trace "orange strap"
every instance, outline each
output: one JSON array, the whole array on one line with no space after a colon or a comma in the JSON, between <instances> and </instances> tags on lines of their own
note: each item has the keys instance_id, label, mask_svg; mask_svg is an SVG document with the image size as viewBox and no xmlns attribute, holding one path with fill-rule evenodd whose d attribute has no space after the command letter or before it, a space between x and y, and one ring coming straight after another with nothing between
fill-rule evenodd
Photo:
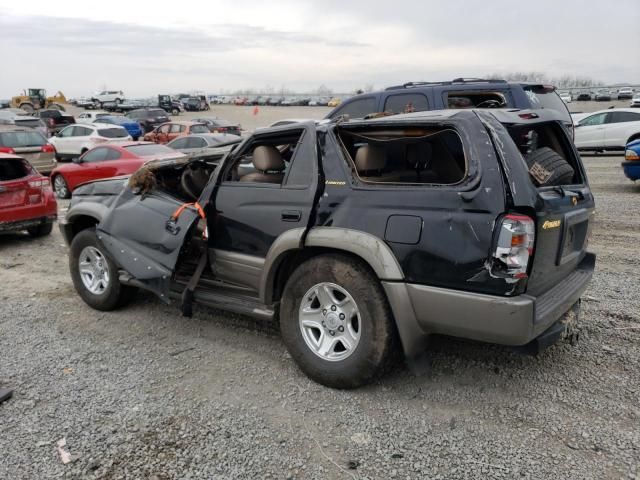
<instances>
[{"instance_id":1,"label":"orange strap","mask_svg":"<svg viewBox=\"0 0 640 480\"><path fill-rule=\"evenodd\" d=\"M205 215L204 210L200 204L196 201L191 203L185 203L180 206L176 210L171 216L171 220L177 221L179 217L186 208L191 207L195 208L199 215L202 219L206 219Z\"/></svg>"}]
</instances>

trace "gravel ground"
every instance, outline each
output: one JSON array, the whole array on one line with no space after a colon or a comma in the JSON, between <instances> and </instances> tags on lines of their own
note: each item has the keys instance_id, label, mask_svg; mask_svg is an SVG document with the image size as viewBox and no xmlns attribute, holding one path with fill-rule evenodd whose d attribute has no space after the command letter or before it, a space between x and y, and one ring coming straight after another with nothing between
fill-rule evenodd
<instances>
[{"instance_id":1,"label":"gravel ground","mask_svg":"<svg viewBox=\"0 0 640 480\"><path fill-rule=\"evenodd\" d=\"M281 342L276 326L197 306L193 319L183 319L175 307L166 306L147 293L123 310L104 314L88 308L73 291L67 268L66 248L57 229L49 238L33 240L25 235L0 235L0 353L0 385L15 388L14 398L0 406L0 479L85 478L116 479L349 479L427 478L640 479L640 271L637 250L640 239L640 187L625 180L619 167L620 157L591 156L584 158L599 208L590 246L598 255L597 273L584 300L578 346L558 344L536 358L517 355L507 348L441 337L433 340L428 373L416 378L400 363L376 383L355 391L334 391L310 382L296 367ZM63 465L54 445L64 437L73 462Z\"/></svg>"}]
</instances>

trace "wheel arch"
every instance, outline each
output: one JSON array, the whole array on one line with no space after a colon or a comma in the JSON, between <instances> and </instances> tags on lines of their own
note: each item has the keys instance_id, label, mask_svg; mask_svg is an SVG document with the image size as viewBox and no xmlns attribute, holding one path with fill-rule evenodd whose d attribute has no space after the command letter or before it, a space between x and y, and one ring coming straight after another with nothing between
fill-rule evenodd
<instances>
[{"instance_id":1,"label":"wheel arch","mask_svg":"<svg viewBox=\"0 0 640 480\"><path fill-rule=\"evenodd\" d=\"M384 241L377 237L366 232L356 230L334 227L314 227L304 236L304 228L289 230L278 237L271 247L266 257L262 277L260 283L260 297L266 304L270 304L279 299L289 274L301 263L311 257L326 253L342 253L359 259L371 269L379 280L401 281L405 278L402 270L394 254Z\"/></svg>"},{"instance_id":2,"label":"wheel arch","mask_svg":"<svg viewBox=\"0 0 640 480\"><path fill-rule=\"evenodd\" d=\"M90 206L80 206L74 209L74 211L68 213L64 221L60 223L60 227L67 244L71 244L75 236L83 230L97 226L103 218L107 210L107 208L101 205L92 205Z\"/></svg>"},{"instance_id":3,"label":"wheel arch","mask_svg":"<svg viewBox=\"0 0 640 480\"><path fill-rule=\"evenodd\" d=\"M629 143L636 140L640 139L640 132L637 132L631 135L630 136L625 144L625 146Z\"/></svg>"}]
</instances>

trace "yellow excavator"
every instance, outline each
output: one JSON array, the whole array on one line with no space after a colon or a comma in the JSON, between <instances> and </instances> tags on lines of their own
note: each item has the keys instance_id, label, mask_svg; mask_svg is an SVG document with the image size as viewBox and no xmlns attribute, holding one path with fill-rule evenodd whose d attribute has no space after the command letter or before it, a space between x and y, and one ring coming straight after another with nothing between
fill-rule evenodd
<instances>
[{"instance_id":1,"label":"yellow excavator","mask_svg":"<svg viewBox=\"0 0 640 480\"><path fill-rule=\"evenodd\" d=\"M55 96L49 97L46 96L46 89L30 88L22 92L22 95L16 96L11 99L11 107L15 108L19 108L29 113L33 113L37 110L45 108L57 109L58 110L65 111L64 104L68 103L64 94L60 91L57 92Z\"/></svg>"}]
</instances>

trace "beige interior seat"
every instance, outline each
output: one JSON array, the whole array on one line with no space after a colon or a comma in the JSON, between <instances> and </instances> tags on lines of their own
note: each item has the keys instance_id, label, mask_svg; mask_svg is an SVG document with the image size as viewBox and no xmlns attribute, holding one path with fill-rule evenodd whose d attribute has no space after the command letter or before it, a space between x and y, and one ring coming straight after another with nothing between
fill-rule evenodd
<instances>
[{"instance_id":1,"label":"beige interior seat","mask_svg":"<svg viewBox=\"0 0 640 480\"><path fill-rule=\"evenodd\" d=\"M379 175L386 165L386 154L384 148L373 144L368 144L360 147L356 150L355 164L358 174L363 180L376 181L380 181L381 179Z\"/></svg>"},{"instance_id":2,"label":"beige interior seat","mask_svg":"<svg viewBox=\"0 0 640 480\"><path fill-rule=\"evenodd\" d=\"M276 147L269 145L262 145L255 148L252 155L253 159L253 166L257 171L246 174L240 178L240 182L274 183L278 184L282 183L284 176L285 164L280 152Z\"/></svg>"}]
</instances>

